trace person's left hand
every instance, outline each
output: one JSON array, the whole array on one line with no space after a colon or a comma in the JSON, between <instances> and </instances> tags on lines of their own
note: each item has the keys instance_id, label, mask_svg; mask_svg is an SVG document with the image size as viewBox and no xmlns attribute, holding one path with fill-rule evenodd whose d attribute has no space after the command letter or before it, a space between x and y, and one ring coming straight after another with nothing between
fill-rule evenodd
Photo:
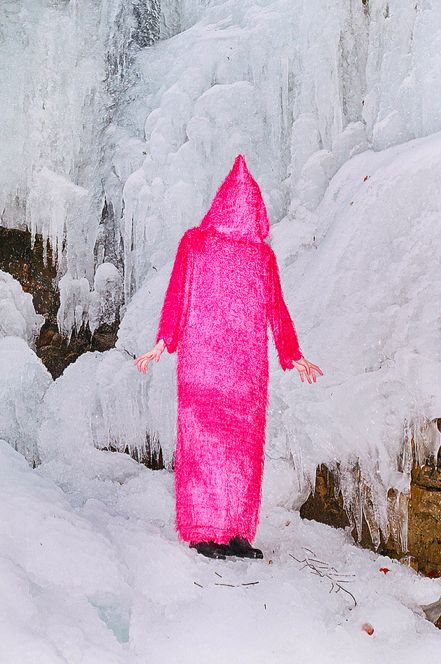
<instances>
[{"instance_id":1,"label":"person's left hand","mask_svg":"<svg viewBox=\"0 0 441 664\"><path fill-rule=\"evenodd\" d=\"M309 383L316 382L316 377L315 372L320 373L318 374L323 375L323 373L319 366L312 363L302 356L298 361L293 360L293 368L295 367L299 372L300 377L303 383L305 374Z\"/></svg>"}]
</instances>

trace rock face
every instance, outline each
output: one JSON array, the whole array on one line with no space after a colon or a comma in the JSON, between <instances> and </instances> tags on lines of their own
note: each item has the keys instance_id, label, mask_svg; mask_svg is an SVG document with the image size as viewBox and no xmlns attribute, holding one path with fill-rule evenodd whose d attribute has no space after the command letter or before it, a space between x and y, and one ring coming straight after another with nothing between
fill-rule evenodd
<instances>
[{"instance_id":1,"label":"rock face","mask_svg":"<svg viewBox=\"0 0 441 664\"><path fill-rule=\"evenodd\" d=\"M408 527L408 543L409 553L418 561L418 569L428 576L437 577L441 576L441 469L433 465L424 465L423 467L413 466L412 477Z\"/></svg>"},{"instance_id":2,"label":"rock face","mask_svg":"<svg viewBox=\"0 0 441 664\"><path fill-rule=\"evenodd\" d=\"M400 560L426 575L433 577L441 577L441 468L434 464L418 465L414 463L411 475L411 488L409 497L402 496L400 509L407 514L408 525L407 530L407 550L403 550L399 544L400 539L398 535L399 524L392 521L394 510L390 509L391 519L390 525L391 534L387 542L381 536L378 548L374 544L368 524L369 515L363 517L361 538L344 508L342 495L338 490L334 474L324 465L319 466L316 471L315 490L301 507L300 514L303 518L312 519L336 527L349 529L354 540L362 546ZM396 493L391 490L387 496L392 504L397 498Z\"/></svg>"},{"instance_id":3,"label":"rock face","mask_svg":"<svg viewBox=\"0 0 441 664\"><path fill-rule=\"evenodd\" d=\"M346 528L350 526L349 519L344 509L342 494L336 490L336 485L333 473L323 464L316 469L316 477L314 493L311 493L306 501L302 506L300 510L301 517L311 520L315 520L338 528Z\"/></svg>"},{"instance_id":4,"label":"rock face","mask_svg":"<svg viewBox=\"0 0 441 664\"><path fill-rule=\"evenodd\" d=\"M50 372L54 379L60 376L66 367L73 362L83 353L90 351L105 351L115 346L117 336L118 320L113 325L101 325L92 336L88 327L83 327L79 332L72 335L70 341L60 335L56 324L47 322L43 325L39 338L36 343L36 350L37 354Z\"/></svg>"},{"instance_id":5,"label":"rock face","mask_svg":"<svg viewBox=\"0 0 441 664\"><path fill-rule=\"evenodd\" d=\"M33 247L30 232L25 230L9 229L0 226L0 269L9 273L21 283L23 290L32 294L35 310L46 318L36 342L36 351L54 379L60 376L66 367L84 352L94 350L103 351L115 346L119 321L101 326L92 335L87 326L71 336L70 342L59 334L56 317L60 302L57 284L57 271L52 262L52 253L49 245L44 247L41 236L37 236ZM46 252L47 260L43 260Z\"/></svg>"},{"instance_id":6,"label":"rock face","mask_svg":"<svg viewBox=\"0 0 441 664\"><path fill-rule=\"evenodd\" d=\"M129 455L138 462L153 470L161 470L165 469L162 450L158 443L152 442L148 439L144 449L130 449L128 445L123 449L121 449L111 445L102 449L114 452L122 452ZM174 469L174 464L171 468Z\"/></svg>"}]
</instances>

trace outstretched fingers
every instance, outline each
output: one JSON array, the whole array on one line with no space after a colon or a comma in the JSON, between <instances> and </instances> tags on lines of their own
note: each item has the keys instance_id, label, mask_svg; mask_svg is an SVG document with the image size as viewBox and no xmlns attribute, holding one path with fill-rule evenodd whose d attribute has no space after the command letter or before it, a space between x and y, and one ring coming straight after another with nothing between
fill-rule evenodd
<instances>
[{"instance_id":1,"label":"outstretched fingers","mask_svg":"<svg viewBox=\"0 0 441 664\"><path fill-rule=\"evenodd\" d=\"M321 375L323 375L323 373L319 366L312 363L310 363L310 368L315 371L316 371Z\"/></svg>"},{"instance_id":2,"label":"outstretched fingers","mask_svg":"<svg viewBox=\"0 0 441 664\"><path fill-rule=\"evenodd\" d=\"M302 383L304 382L305 375L309 383L311 383L311 380L308 369L306 367L302 369L299 369L299 372Z\"/></svg>"},{"instance_id":3,"label":"outstretched fingers","mask_svg":"<svg viewBox=\"0 0 441 664\"><path fill-rule=\"evenodd\" d=\"M139 371L143 373L146 373L150 359L152 359L149 355L151 354L146 354L139 357L135 360L135 364Z\"/></svg>"},{"instance_id":4,"label":"outstretched fingers","mask_svg":"<svg viewBox=\"0 0 441 664\"><path fill-rule=\"evenodd\" d=\"M305 383L305 375L310 385L311 384L317 382L316 372L322 376L323 374L322 370L316 365L302 357L300 361L294 361L294 364L298 370L300 375L301 381Z\"/></svg>"}]
</instances>

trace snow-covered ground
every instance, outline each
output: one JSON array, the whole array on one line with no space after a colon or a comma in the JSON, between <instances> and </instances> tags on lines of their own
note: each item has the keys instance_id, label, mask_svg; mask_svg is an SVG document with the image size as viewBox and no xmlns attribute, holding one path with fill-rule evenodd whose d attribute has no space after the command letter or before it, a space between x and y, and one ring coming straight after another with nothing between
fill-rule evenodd
<instances>
[{"instance_id":1,"label":"snow-covered ground","mask_svg":"<svg viewBox=\"0 0 441 664\"><path fill-rule=\"evenodd\" d=\"M441 581L423 577L399 563L353 546L347 533L316 523L301 520L298 513L265 505L255 542L264 550L264 561L225 560L215 561L204 558L175 538L173 476L169 471L151 471L119 453L95 451L63 471L63 491L51 479L58 471L52 466L31 470L23 457L2 440L0 444L0 555L1 577L0 628L0 661L5 664L189 664L195 662L252 664L381 664L412 664L423 655L426 661L437 661L441 644L441 632L424 617L421 606L437 601L441 595ZM318 558L330 567L324 570L351 592L351 597L292 558ZM372 636L362 629L366 622L374 628Z\"/></svg>"}]
</instances>

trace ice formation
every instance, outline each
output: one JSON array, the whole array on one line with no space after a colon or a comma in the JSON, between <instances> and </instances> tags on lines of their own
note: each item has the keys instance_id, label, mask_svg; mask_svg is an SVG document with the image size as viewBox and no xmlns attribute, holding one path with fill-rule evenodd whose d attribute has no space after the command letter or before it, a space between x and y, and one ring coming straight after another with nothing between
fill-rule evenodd
<instances>
[{"instance_id":1,"label":"ice formation","mask_svg":"<svg viewBox=\"0 0 441 664\"><path fill-rule=\"evenodd\" d=\"M7 336L16 336L25 339L29 344L33 344L44 322L44 317L35 311L31 294L24 292L19 282L8 273L0 270L0 338Z\"/></svg>"},{"instance_id":2,"label":"ice formation","mask_svg":"<svg viewBox=\"0 0 441 664\"><path fill-rule=\"evenodd\" d=\"M36 464L39 460L37 437L42 415L42 402L44 395L52 380L50 375L32 348L45 318L41 315L35 313L31 294L24 292L19 282L9 274L0 270L0 437L25 456L29 463Z\"/></svg>"},{"instance_id":3,"label":"ice formation","mask_svg":"<svg viewBox=\"0 0 441 664\"><path fill-rule=\"evenodd\" d=\"M62 332L73 329L77 320L75 291L92 290L95 270L104 261L120 269L124 262L124 292L126 305L149 271L163 267L179 235L200 216L235 153L244 151L265 191L274 223L281 219L292 206L299 220L311 219L332 175L344 161L370 144L377 150L441 129L440 102L435 92L441 76L436 52L441 28L440 14L428 3L403 6L398 0L342 1L331 17L323 2L271 1L166 0L130 3L110 0L97 4L8 0L2 4L3 25L1 46L0 105L5 131L0 167L0 200L3 226L26 227L50 240L62 275L67 273L71 291L59 319ZM300 242L304 230L301 222L295 230ZM84 307L84 320L95 314Z\"/></svg>"},{"instance_id":4,"label":"ice formation","mask_svg":"<svg viewBox=\"0 0 441 664\"><path fill-rule=\"evenodd\" d=\"M279 375L274 379L273 440L287 440L300 495L307 490L319 462L337 469L345 502L360 532L363 507L375 542L379 544L379 527L388 538L390 518L387 492L390 487L406 494L409 488L413 444L418 462L436 454L441 443L436 421L441 411L441 348L439 342L439 311L433 305L440 297L439 282L436 278L438 258L432 248L439 234L438 211L441 205L440 172L441 132L378 152L370 150L349 160L333 178L317 211L320 225L314 244L302 252L296 252L290 241L289 218L274 228L273 245L285 268L284 277L288 301L296 318L304 354L322 367L326 375L313 387L295 384L291 376ZM402 516L401 544L406 547L405 512ZM352 471L357 463L362 481L355 481Z\"/></svg>"},{"instance_id":5,"label":"ice formation","mask_svg":"<svg viewBox=\"0 0 441 664\"><path fill-rule=\"evenodd\" d=\"M399 0L340 0L331 9L321 0L105 0L97 3L57 0L4 0L0 9L0 110L3 132L0 159L1 225L29 229L49 240L59 267L59 329L67 336L87 321L92 330L120 315L122 319L116 349L83 355L53 382L31 348L43 321L11 275L0 273L0 557L2 580L0 660L127 664L205 658L256 661L256 648L262 660L341 662L384 660L411 664L422 653L435 660L439 652L439 632L423 618L420 606L439 599L439 581L423 579L401 565L353 547L346 533L301 520L296 510L312 488L317 463L334 468L346 507L358 530L364 513L375 544L398 515L397 539L406 547L405 505L413 453L419 461L438 454L441 407L438 266L441 132L440 12L430 0L404 3ZM294 371L283 374L271 347L271 387L262 514L256 542L272 555L273 564L259 568L259 584L243 588L242 582L256 582L256 567L233 563L219 569L232 587L220 589L210 567L177 544L174 528L173 476L168 470L152 472L118 451L160 444L169 469L173 458L176 410L175 357L166 354L143 376L134 369L133 358L153 345L160 309L179 238L188 227L198 224L217 186L241 151L263 190L271 220L271 242L278 258L284 291L305 355L325 371L316 385L302 384ZM352 611L319 580L293 568L292 553L301 556L306 546L344 571L354 572L358 607ZM361 621L375 624L376 642L360 632ZM213 628L227 617L228 641ZM377 572L382 563L392 568L387 578ZM195 647L194 620L200 637Z\"/></svg>"},{"instance_id":6,"label":"ice formation","mask_svg":"<svg viewBox=\"0 0 441 664\"><path fill-rule=\"evenodd\" d=\"M409 435L405 454L406 421L415 428L419 458L437 451L438 435L430 421L439 416L437 299L436 256L438 189L441 72L437 45L441 36L441 16L428 0L421 3L379 0L338 2L332 15L323 1L279 0L191 0L158 2L130 3L113 0L97 4L23 1L3 3L2 11L8 20L1 45L0 105L8 136L1 157L0 196L3 225L28 228L49 238L60 263L60 328L65 335L89 320L92 329L121 312L123 317L116 349L100 357L89 353L58 379L48 392L41 441L43 453L67 455L69 447L82 450L116 441L116 448L144 446L146 439L159 439L168 464L172 459L175 409L174 359L164 356L147 377L134 376L133 356L150 348L178 240L186 228L197 224L236 154L243 151L252 172L261 185L272 222L271 240L278 256L287 299L306 353L325 370L325 379L313 387L296 383L296 375L282 376L273 361L272 401L268 434L266 495L282 505L297 506L311 486L316 463L340 464L340 482L346 504L359 528L364 503L375 542L387 526L387 488L407 492L409 477ZM62 402L74 398L82 433L76 437L72 414ZM358 463L364 482L354 482L353 465ZM6 74L13 65L18 70L14 80Z\"/></svg>"},{"instance_id":7,"label":"ice formation","mask_svg":"<svg viewBox=\"0 0 441 664\"><path fill-rule=\"evenodd\" d=\"M0 437L25 456L29 463L34 464L39 463L39 456L37 442L38 431L42 420L42 404L44 395L52 381L51 376L40 360L23 339L13 336L6 336L0 339Z\"/></svg>"},{"instance_id":8,"label":"ice formation","mask_svg":"<svg viewBox=\"0 0 441 664\"><path fill-rule=\"evenodd\" d=\"M122 180L140 163L144 142L131 129L128 133L124 120L117 122L118 102L130 83L130 67L135 51L153 42L159 34L159 13L157 0L126 2L122 0L107 0L98 3L33 0L5 0L0 10L1 39L0 46L0 111L2 119L2 149L0 157L0 194L1 224L8 227L30 228L33 238L37 232L50 241L61 276L67 274L73 293L87 286L92 291L96 266L105 261L119 267L119 237L110 227L121 214ZM72 309L62 316L60 326L63 333L70 332L78 318L76 297L68 297ZM123 165L119 171L111 159L122 154Z\"/></svg>"},{"instance_id":9,"label":"ice formation","mask_svg":"<svg viewBox=\"0 0 441 664\"><path fill-rule=\"evenodd\" d=\"M124 451L125 447L144 449L147 444L149 415L147 393L147 382L133 369L133 361L127 361L123 353L113 349L104 353L96 352L85 354L66 369L61 377L53 383L45 395L43 407L45 415L39 434L39 448L42 458L47 461L51 459L63 459L65 463L80 461L96 448L112 448Z\"/></svg>"}]
</instances>

